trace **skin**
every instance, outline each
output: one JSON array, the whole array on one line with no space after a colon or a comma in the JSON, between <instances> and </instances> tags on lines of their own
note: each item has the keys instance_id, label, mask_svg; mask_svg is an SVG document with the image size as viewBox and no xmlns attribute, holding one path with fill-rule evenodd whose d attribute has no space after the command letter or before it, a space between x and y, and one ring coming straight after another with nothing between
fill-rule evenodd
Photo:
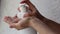
<instances>
[{"instance_id":1,"label":"skin","mask_svg":"<svg viewBox=\"0 0 60 34\"><path fill-rule=\"evenodd\" d=\"M60 24L57 24L56 22L53 21L52 20L48 19L41 15L36 8L29 0L24 0L21 3L25 3L29 5L29 10L31 10L31 12L30 13L25 14L25 16L28 16L23 19L19 19L19 18L17 18L17 16L11 17L10 16L6 16L4 17L4 21L10 25L10 28L16 28L17 30L23 29L28 27L31 27L34 28L36 31L38 31L40 34L60 34ZM18 11L20 11L19 7L18 7ZM27 20L29 21L27 22ZM31 17L30 17L31 16ZM29 19L29 20L28 19Z\"/></svg>"}]
</instances>

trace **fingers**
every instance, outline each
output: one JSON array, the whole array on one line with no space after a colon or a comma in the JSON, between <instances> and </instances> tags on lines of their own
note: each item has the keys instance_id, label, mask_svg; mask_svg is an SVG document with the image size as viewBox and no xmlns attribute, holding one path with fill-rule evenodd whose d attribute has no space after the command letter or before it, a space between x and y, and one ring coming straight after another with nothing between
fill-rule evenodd
<instances>
[{"instance_id":1,"label":"fingers","mask_svg":"<svg viewBox=\"0 0 60 34\"><path fill-rule=\"evenodd\" d=\"M32 11L36 9L34 5L29 1L23 1L19 3L27 3L25 4L29 5L30 10L32 10Z\"/></svg>"},{"instance_id":2,"label":"fingers","mask_svg":"<svg viewBox=\"0 0 60 34\"><path fill-rule=\"evenodd\" d=\"M4 19L5 22L9 22L13 20L8 16L5 16Z\"/></svg>"},{"instance_id":3,"label":"fingers","mask_svg":"<svg viewBox=\"0 0 60 34\"><path fill-rule=\"evenodd\" d=\"M29 5L29 10L31 10L31 14L29 15L35 15L35 14L37 11L36 7L29 1L23 1L19 3L27 3L25 4Z\"/></svg>"},{"instance_id":4,"label":"fingers","mask_svg":"<svg viewBox=\"0 0 60 34\"><path fill-rule=\"evenodd\" d=\"M24 29L24 28L28 27L28 24L26 20L29 18L26 18L22 20L17 23L13 23L9 24L10 26L10 28L14 28L18 30Z\"/></svg>"},{"instance_id":5,"label":"fingers","mask_svg":"<svg viewBox=\"0 0 60 34\"><path fill-rule=\"evenodd\" d=\"M8 25L10 25L10 28L15 28L17 26L15 24L17 23L13 23Z\"/></svg>"},{"instance_id":6,"label":"fingers","mask_svg":"<svg viewBox=\"0 0 60 34\"><path fill-rule=\"evenodd\" d=\"M28 9L32 12L28 13L31 15L36 15L36 14L38 11L34 5L28 0L24 0L21 2L19 3L25 3L30 6L29 7ZM19 10L20 12L20 9Z\"/></svg>"},{"instance_id":7,"label":"fingers","mask_svg":"<svg viewBox=\"0 0 60 34\"><path fill-rule=\"evenodd\" d=\"M23 25L22 27L20 23L13 23L9 24L10 26L10 28L14 28L18 30L20 30L24 28Z\"/></svg>"},{"instance_id":8,"label":"fingers","mask_svg":"<svg viewBox=\"0 0 60 34\"><path fill-rule=\"evenodd\" d=\"M11 18L9 16L5 16L4 19L9 18Z\"/></svg>"}]
</instances>

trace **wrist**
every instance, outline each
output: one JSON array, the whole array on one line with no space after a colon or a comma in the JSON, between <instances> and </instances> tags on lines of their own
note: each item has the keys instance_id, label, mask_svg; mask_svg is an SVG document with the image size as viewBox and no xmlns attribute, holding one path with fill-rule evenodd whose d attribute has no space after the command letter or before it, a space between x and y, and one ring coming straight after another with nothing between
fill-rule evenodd
<instances>
[{"instance_id":1,"label":"wrist","mask_svg":"<svg viewBox=\"0 0 60 34\"><path fill-rule=\"evenodd\" d=\"M40 20L39 19L35 17L31 17L30 21L29 22L29 27L35 28L36 24L38 24Z\"/></svg>"}]
</instances>

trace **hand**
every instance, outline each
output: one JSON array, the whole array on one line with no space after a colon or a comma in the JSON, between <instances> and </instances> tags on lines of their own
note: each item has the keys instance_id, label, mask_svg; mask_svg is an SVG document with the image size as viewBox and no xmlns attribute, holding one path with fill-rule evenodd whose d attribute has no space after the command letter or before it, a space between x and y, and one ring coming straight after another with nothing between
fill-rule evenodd
<instances>
[{"instance_id":1,"label":"hand","mask_svg":"<svg viewBox=\"0 0 60 34\"><path fill-rule=\"evenodd\" d=\"M11 29L12 28L16 28L18 30L23 29L29 26L29 18L28 17L23 19L21 19L16 23L11 22L14 21L8 16L7 15L4 19L4 21L8 23Z\"/></svg>"},{"instance_id":2,"label":"hand","mask_svg":"<svg viewBox=\"0 0 60 34\"><path fill-rule=\"evenodd\" d=\"M27 15L29 14L31 16L36 16L36 17L40 15L38 11L34 5L28 0L24 0L21 2L19 3L26 3L29 7L28 8L31 12L30 11ZM20 11L20 7L18 7L18 11Z\"/></svg>"},{"instance_id":3,"label":"hand","mask_svg":"<svg viewBox=\"0 0 60 34\"><path fill-rule=\"evenodd\" d=\"M26 28L31 26L30 25L29 22L30 18L23 18L25 19L21 19L18 23L15 23L9 26L12 28L17 28L15 29L19 30Z\"/></svg>"},{"instance_id":4,"label":"hand","mask_svg":"<svg viewBox=\"0 0 60 34\"><path fill-rule=\"evenodd\" d=\"M10 27L18 29L22 29L30 25L26 24L26 22L27 18L24 18L24 21L22 18L19 22L15 23L10 22L12 21L9 22L10 24L9 23ZM26 15L28 16L28 14L33 15L31 16L39 17L40 14L39 13L35 7L30 1L24 1L26 0L22 1L21 3L25 3L29 5L29 10L31 10L31 13L27 13ZM24 23L24 27L22 24L21 26L21 21L23 25ZM6 21L8 21L7 19ZM19 8L18 9L19 11ZM29 22L28 21L28 23L29 23ZM25 25L26 25L27 26L25 26ZM23 27L22 28L22 26L23 26Z\"/></svg>"}]
</instances>

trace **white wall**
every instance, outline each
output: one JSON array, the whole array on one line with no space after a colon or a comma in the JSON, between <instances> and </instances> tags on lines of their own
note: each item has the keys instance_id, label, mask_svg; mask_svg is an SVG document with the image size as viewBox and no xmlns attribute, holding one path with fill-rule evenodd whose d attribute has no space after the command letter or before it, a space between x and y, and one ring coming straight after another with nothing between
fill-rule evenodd
<instances>
[{"instance_id":1,"label":"white wall","mask_svg":"<svg viewBox=\"0 0 60 34\"><path fill-rule=\"evenodd\" d=\"M60 23L60 0L31 0L31 1L37 8L44 17L45 15L45 17L55 21L59 23ZM2 0L1 3L1 9L0 13L1 15L1 19L5 16L7 15L11 16L15 16L13 15L17 13L17 11L18 5L20 1L21 0ZM0 23L0 34L20 34L20 32L14 29L11 29L7 26L9 25L4 22L3 21L2 19Z\"/></svg>"}]
</instances>

